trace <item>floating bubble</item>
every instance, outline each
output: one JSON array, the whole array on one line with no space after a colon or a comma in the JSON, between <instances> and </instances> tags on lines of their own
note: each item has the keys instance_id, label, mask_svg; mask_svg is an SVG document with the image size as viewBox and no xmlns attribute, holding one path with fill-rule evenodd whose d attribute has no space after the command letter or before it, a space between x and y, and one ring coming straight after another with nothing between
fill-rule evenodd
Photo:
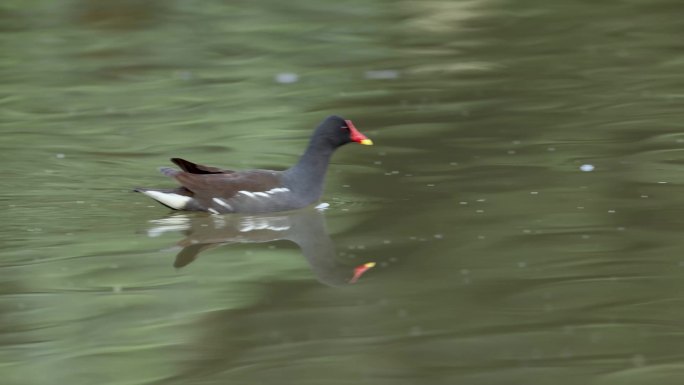
<instances>
[{"instance_id":1,"label":"floating bubble","mask_svg":"<svg viewBox=\"0 0 684 385\"><path fill-rule=\"evenodd\" d=\"M178 71L175 73L176 77L180 79L185 81L192 80L194 76L192 72L190 71L185 70L181 71Z\"/></svg>"},{"instance_id":2,"label":"floating bubble","mask_svg":"<svg viewBox=\"0 0 684 385\"><path fill-rule=\"evenodd\" d=\"M314 207L319 211L323 211L327 210L330 206L330 204L325 202L319 204L318 205Z\"/></svg>"},{"instance_id":3,"label":"floating bubble","mask_svg":"<svg viewBox=\"0 0 684 385\"><path fill-rule=\"evenodd\" d=\"M295 83L299 81L299 75L298 75L294 73L280 73L275 76L275 80L277 83L286 84L290 84Z\"/></svg>"},{"instance_id":4,"label":"floating bubble","mask_svg":"<svg viewBox=\"0 0 684 385\"><path fill-rule=\"evenodd\" d=\"M365 78L368 79L381 79L379 80L395 79L399 77L399 72L395 70L370 70L365 72Z\"/></svg>"}]
</instances>

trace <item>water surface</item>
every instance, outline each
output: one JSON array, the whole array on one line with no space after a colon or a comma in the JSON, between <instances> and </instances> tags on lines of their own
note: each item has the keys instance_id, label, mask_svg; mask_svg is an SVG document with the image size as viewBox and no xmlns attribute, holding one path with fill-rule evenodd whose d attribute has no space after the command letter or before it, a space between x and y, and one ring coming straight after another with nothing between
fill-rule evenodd
<instances>
[{"instance_id":1,"label":"water surface","mask_svg":"<svg viewBox=\"0 0 684 385\"><path fill-rule=\"evenodd\" d=\"M541 2L459 1L223 2L219 1L147 2L73 0L59 3L6 1L0 7L0 114L4 220L0 226L0 369L4 384L600 384L680 384L684 379L684 275L683 208L682 55L683 5L674 1ZM173 186L155 170L174 156L232 168L286 168L298 158L313 127L330 113L349 117L377 145L344 147L334 156L323 197L330 209L249 217L173 214L130 189L137 186ZM376 264L354 280L354 270L370 261Z\"/></svg>"}]
</instances>

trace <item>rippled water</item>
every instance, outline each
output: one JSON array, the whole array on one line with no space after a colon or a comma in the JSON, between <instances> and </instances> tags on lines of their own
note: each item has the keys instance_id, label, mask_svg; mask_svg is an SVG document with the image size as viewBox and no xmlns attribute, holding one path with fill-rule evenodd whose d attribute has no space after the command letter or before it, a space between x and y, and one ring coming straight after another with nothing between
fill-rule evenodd
<instances>
[{"instance_id":1,"label":"rippled water","mask_svg":"<svg viewBox=\"0 0 684 385\"><path fill-rule=\"evenodd\" d=\"M218 1L150 2L72 0L67 2L3 2L0 6L0 114L4 218L0 227L0 371L3 384L677 384L684 382L684 248L682 90L684 6L676 1L539 2L461 1L222 2ZM232 168L286 168L296 159L313 127L328 114L342 114L377 143L373 147L347 145L334 156L324 198L330 208L257 216L217 216L171 213L130 189L136 186L174 185L155 171L174 156Z\"/></svg>"}]
</instances>

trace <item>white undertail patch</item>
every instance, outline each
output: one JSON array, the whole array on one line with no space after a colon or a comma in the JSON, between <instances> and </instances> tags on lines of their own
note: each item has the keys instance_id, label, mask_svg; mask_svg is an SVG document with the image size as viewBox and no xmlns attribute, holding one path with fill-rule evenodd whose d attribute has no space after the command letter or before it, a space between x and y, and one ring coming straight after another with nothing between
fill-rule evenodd
<instances>
[{"instance_id":1,"label":"white undertail patch","mask_svg":"<svg viewBox=\"0 0 684 385\"><path fill-rule=\"evenodd\" d=\"M186 206L192 199L191 197L173 193L166 193L158 191L150 190L140 192L163 204L167 206L177 210L183 210Z\"/></svg>"}]
</instances>

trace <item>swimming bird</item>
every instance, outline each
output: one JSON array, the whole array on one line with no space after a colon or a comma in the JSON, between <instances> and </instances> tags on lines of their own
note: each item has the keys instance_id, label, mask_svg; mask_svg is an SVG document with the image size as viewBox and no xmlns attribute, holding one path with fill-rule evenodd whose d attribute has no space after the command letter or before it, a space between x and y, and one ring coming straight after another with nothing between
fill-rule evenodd
<instances>
[{"instance_id":1,"label":"swimming bird","mask_svg":"<svg viewBox=\"0 0 684 385\"><path fill-rule=\"evenodd\" d=\"M145 194L163 205L175 210L204 211L214 214L225 213L262 213L292 210L308 206L318 201L322 195L325 175L332 155L337 148L351 142L372 146L372 141L356 129L352 121L338 116L328 116L314 131L307 148L296 164L288 169L280 171L256 169L252 170L236 171L201 165L179 158L170 159L182 170L166 167L159 169L163 174L176 180L181 185L173 189L138 188L134 190Z\"/></svg>"}]
</instances>

